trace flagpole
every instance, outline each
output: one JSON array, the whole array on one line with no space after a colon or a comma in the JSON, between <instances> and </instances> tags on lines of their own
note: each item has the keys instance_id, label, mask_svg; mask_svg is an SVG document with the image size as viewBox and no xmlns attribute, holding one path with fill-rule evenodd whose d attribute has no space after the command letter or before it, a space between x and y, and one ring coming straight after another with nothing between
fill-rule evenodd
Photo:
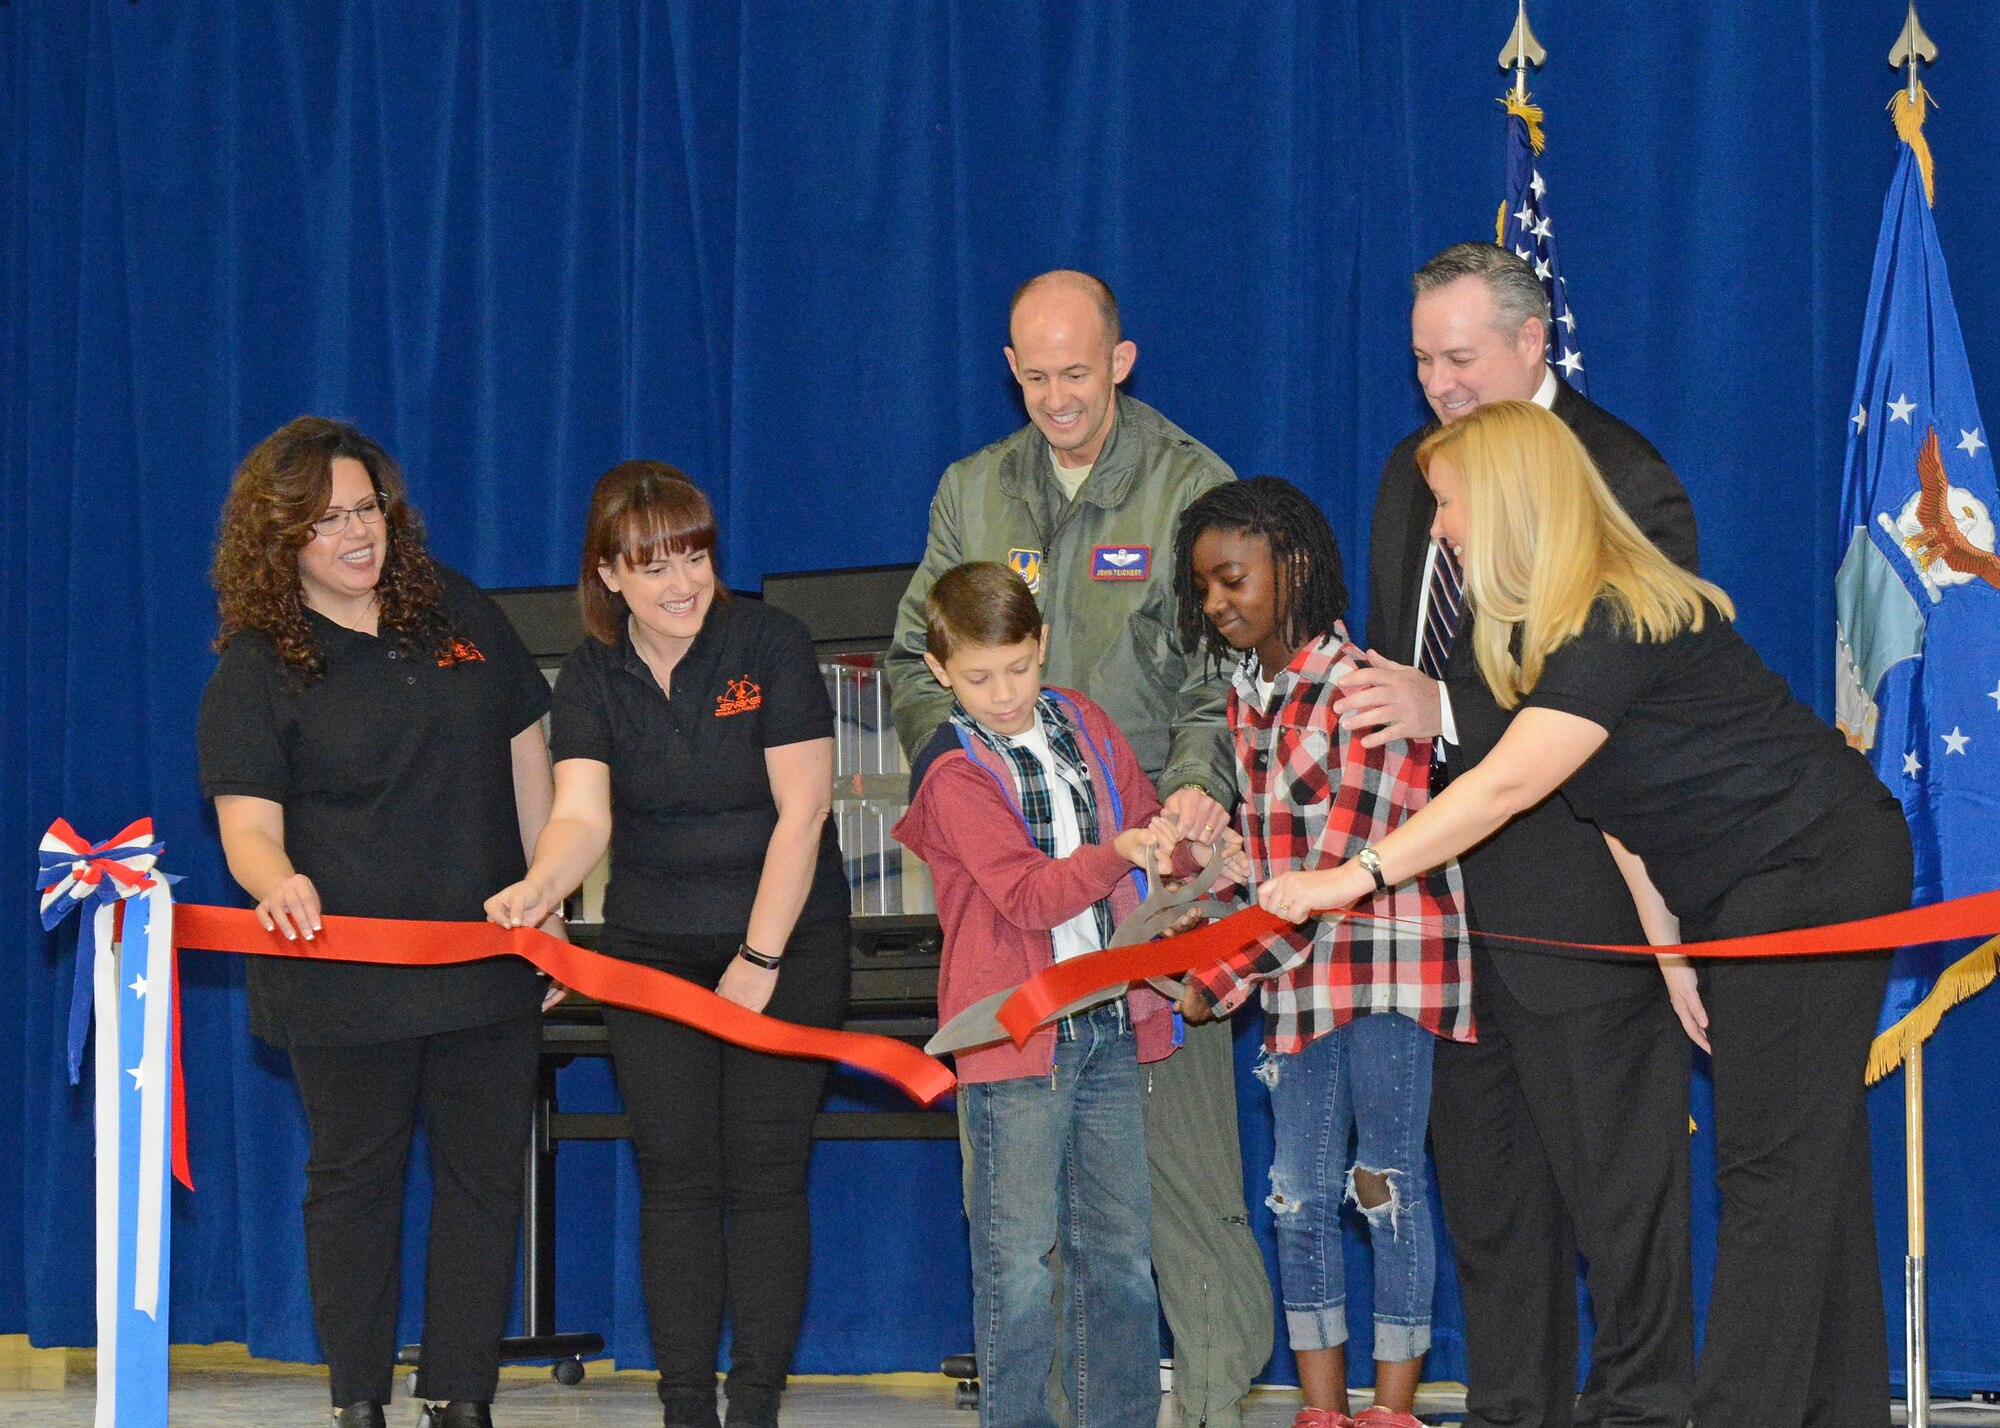
<instances>
[{"instance_id":1,"label":"flagpole","mask_svg":"<svg viewBox=\"0 0 2000 1428\"><path fill-rule=\"evenodd\" d=\"M1907 1239L1905 1263L1905 1335L1907 1424L1912 1428L1931 1428L1928 1376L1927 1223L1925 1181L1923 1058L1922 1037L1915 1037L1904 1054ZM1921 121L1919 64L1935 62L1939 50L1920 26L1914 0L1910 0L1903 29L1888 55L1890 67L1906 69L1906 99Z\"/></svg>"},{"instance_id":2,"label":"flagpole","mask_svg":"<svg viewBox=\"0 0 2000 1428\"><path fill-rule=\"evenodd\" d=\"M1914 1041L1904 1056L1906 1176L1908 1241L1905 1265L1906 1393L1908 1428L1929 1428L1927 1317L1923 1053L1921 1041Z\"/></svg>"}]
</instances>

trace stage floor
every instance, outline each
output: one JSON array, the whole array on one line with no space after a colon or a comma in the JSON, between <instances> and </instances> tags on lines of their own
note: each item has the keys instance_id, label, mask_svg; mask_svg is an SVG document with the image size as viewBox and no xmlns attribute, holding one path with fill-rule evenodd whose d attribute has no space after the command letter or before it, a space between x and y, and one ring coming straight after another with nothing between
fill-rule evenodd
<instances>
[{"instance_id":1,"label":"stage floor","mask_svg":"<svg viewBox=\"0 0 2000 1428\"><path fill-rule=\"evenodd\" d=\"M233 1428L245 1424L313 1425L327 1422L325 1375L320 1367L251 1359L240 1345L174 1348L169 1410L172 1428ZM977 1413L955 1408L953 1384L940 1375L900 1374L859 1377L802 1377L795 1379L782 1411L786 1428L977 1428ZM661 1420L651 1371L616 1371L594 1362L584 1383L573 1388L558 1385L543 1368L506 1367L495 1408L496 1428L654 1428ZM0 1425L42 1428L91 1428L94 1404L94 1354L87 1350L34 1350L16 1336L0 1338ZM1245 1428L1289 1428L1299 1402L1291 1389L1256 1391L1245 1413ZM2000 1428L2000 1406L1934 1402L1932 1420L1940 1428ZM1426 1385L1418 1402L1418 1412L1428 1423L1457 1424L1464 1399L1459 1385ZM388 1421L399 1428L413 1426L416 1412L400 1377ZM1903 1405L1896 1404L1894 1422L1904 1423Z\"/></svg>"},{"instance_id":2,"label":"stage floor","mask_svg":"<svg viewBox=\"0 0 2000 1428\"><path fill-rule=\"evenodd\" d=\"M169 1406L171 1428L238 1428L244 1424L316 1425L328 1421L325 1372L321 1367L251 1359L241 1345L173 1348ZM913 1373L856 1377L795 1377L781 1412L786 1428L977 1428L977 1411L956 1409L954 1383L940 1374ZM652 1371L613 1371L606 1362L592 1362L582 1385L567 1388L553 1381L546 1368L506 1366L494 1410L496 1428L656 1428L661 1420ZM0 1425L42 1428L92 1428L95 1358L90 1350L34 1350L17 1336L0 1338ZM1294 1390L1256 1391L1245 1415L1245 1428L1289 1428L1298 1405ZM1463 1399L1459 1385L1427 1385L1417 1407L1428 1422L1456 1424ZM400 1375L388 1417L392 1428L412 1428L417 1413Z\"/></svg>"}]
</instances>

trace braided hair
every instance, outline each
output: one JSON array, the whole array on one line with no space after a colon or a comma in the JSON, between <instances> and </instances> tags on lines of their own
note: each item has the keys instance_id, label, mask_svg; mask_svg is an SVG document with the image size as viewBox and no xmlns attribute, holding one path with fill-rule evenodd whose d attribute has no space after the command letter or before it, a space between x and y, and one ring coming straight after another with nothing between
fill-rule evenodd
<instances>
[{"instance_id":1,"label":"braided hair","mask_svg":"<svg viewBox=\"0 0 2000 1428\"><path fill-rule=\"evenodd\" d=\"M1176 631L1185 650L1200 650L1211 667L1222 669L1241 657L1207 620L1194 587L1193 548L1203 532L1219 529L1260 536L1268 542L1273 558L1280 637L1293 650L1329 633L1346 612L1348 600L1337 539L1322 510L1303 492L1281 477L1259 476L1246 481L1222 483L1199 497L1183 511L1176 530L1174 579L1177 608Z\"/></svg>"}]
</instances>

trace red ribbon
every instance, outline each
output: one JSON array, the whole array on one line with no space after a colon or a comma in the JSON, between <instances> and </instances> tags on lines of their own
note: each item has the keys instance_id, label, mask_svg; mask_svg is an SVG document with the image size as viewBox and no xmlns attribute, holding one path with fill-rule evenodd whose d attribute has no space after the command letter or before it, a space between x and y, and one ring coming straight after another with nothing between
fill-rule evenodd
<instances>
[{"instance_id":1,"label":"red ribbon","mask_svg":"<svg viewBox=\"0 0 2000 1428\"><path fill-rule=\"evenodd\" d=\"M443 966L509 955L523 958L562 984L601 1002L661 1016L747 1049L780 1055L836 1062L888 1081L920 1105L929 1106L955 1087L955 1078L946 1066L903 1042L872 1034L804 1027L753 1012L712 992L662 971L580 948L531 928L504 929L494 924L327 916L312 941L292 941L261 926L250 910L183 904L174 906L174 944L216 951L402 966Z\"/></svg>"},{"instance_id":2,"label":"red ribbon","mask_svg":"<svg viewBox=\"0 0 2000 1428\"><path fill-rule=\"evenodd\" d=\"M1293 924L1262 909L1254 907L1186 933L1148 944L1093 953L1056 963L1023 983L1001 1007L996 1017L1018 1046L1024 1044L1037 1027L1066 1005L1096 992L1153 977L1171 977L1215 965L1254 941ZM1825 926L1661 947L1629 944L1591 944L1479 931L1471 934L1486 940L1575 950L1651 956L1665 951L1697 958L1735 958L1831 955L1916 945L2000 933L2000 889L1890 914ZM1368 921L1402 923L1406 920L1350 910L1347 916Z\"/></svg>"}]
</instances>

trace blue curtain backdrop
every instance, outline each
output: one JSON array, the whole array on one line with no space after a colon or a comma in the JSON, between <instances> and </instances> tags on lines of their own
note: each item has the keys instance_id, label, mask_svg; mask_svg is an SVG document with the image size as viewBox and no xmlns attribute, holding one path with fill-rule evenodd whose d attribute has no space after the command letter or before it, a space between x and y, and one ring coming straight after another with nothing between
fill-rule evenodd
<instances>
[{"instance_id":1,"label":"blue curtain backdrop","mask_svg":"<svg viewBox=\"0 0 2000 1428\"><path fill-rule=\"evenodd\" d=\"M0 943L16 992L1 1000L0 1329L69 1345L92 1339L89 1103L60 1073L74 930L44 937L31 914L28 849L58 813L96 837L150 811L192 901L232 898L193 769L193 725L214 617L204 575L220 495L243 450L300 411L352 418L399 454L443 558L491 586L567 581L593 476L629 455L673 459L717 496L731 581L754 587L765 571L915 559L941 467L1021 423L1000 351L1010 290L1055 264L1089 267L1116 285L1141 354L1132 386L1245 472L1285 473L1316 494L1357 565L1383 455L1423 415L1407 352L1407 275L1446 242L1490 236L1502 181L1499 49L1514 7L1376 0L763 4L81 1L0 4L0 642L0 844L17 876ZM1594 395L1654 438L1694 493L1708 573L1737 595L1745 633L1808 701L1828 708L1841 455L1874 232L1896 147L1882 108L1903 0L1768 0L1753 7L1539 0L1529 11L1552 60L1533 92L1547 107L1564 256ZM297 1225L304 1135L285 1060L247 1038L237 964L207 953L186 958L187 1075L196 1195L175 1194L173 1329L178 1340L246 1339L259 1354L314 1356ZM955 1152L950 1146L827 1144L814 1165L818 1244L802 1371L926 1368L970 1343ZM2000 1386L2000 1235L1987 1196L2000 1171L1988 1103L2000 999L1989 995L1950 1015L1930 1057L1932 1355L1940 1388ZM2000 147L2000 12L1979 0L1930 0L1939 220L1979 385L2000 402ZM605 1329L622 1361L644 1362L630 1160L608 1145L563 1152L562 1320ZM1901 1090L1893 1081L1874 1100L1885 1283L1900 1337ZM1270 1153L1263 1097L1247 1083L1243 1123L1253 1206ZM1433 1375L1463 1373L1449 1286ZM600 1067L565 1083L573 1106L609 1097Z\"/></svg>"}]
</instances>

